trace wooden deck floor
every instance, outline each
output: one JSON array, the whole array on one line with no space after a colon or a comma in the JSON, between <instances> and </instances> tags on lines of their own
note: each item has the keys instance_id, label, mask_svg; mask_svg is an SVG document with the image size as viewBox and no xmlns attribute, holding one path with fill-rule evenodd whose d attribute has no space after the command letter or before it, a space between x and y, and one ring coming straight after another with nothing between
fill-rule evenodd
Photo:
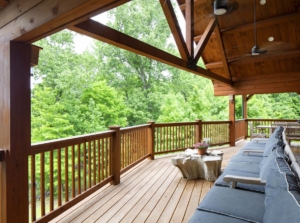
<instances>
[{"instance_id":1,"label":"wooden deck floor","mask_svg":"<svg viewBox=\"0 0 300 223\"><path fill-rule=\"evenodd\" d=\"M192 215L199 203L205 196L212 186L214 182L208 182L203 179L193 180L183 179L178 169L171 164L170 156L157 159L153 160L146 160L126 173L121 176L121 184L116 186L110 185L106 186L95 193L58 217L50 222L102 222L110 222L114 223L119 222L147 222L151 223L156 222L187 222ZM223 147L220 149L224 152L222 168L224 168L229 160L247 141L242 140L238 142L236 147Z\"/></svg>"}]
</instances>

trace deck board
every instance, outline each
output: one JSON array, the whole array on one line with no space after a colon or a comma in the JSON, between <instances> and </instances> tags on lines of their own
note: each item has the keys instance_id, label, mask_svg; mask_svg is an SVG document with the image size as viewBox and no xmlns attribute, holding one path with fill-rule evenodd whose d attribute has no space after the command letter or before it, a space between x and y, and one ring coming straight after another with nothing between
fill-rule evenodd
<instances>
[{"instance_id":1,"label":"deck board","mask_svg":"<svg viewBox=\"0 0 300 223\"><path fill-rule=\"evenodd\" d=\"M125 173L121 177L121 183L118 185L108 185L95 193L58 217L51 221L60 223L73 222L109 222L113 223L118 222L147 222L151 223L156 222L187 222L192 215L199 204L213 185L213 182L209 182L203 179L189 180L183 178L178 168L172 165L171 161L171 156L157 158L154 160L145 160L135 167ZM222 169L224 169L231 157L239 151L239 149L248 141L242 140L238 142L236 147L222 147L217 149L224 152L222 165Z\"/></svg>"}]
</instances>

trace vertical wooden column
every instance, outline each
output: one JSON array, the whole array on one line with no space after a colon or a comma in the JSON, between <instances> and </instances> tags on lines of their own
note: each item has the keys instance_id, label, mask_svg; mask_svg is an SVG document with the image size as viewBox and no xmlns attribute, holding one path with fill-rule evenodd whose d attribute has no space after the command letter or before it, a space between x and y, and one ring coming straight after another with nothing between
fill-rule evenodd
<instances>
[{"instance_id":1,"label":"vertical wooden column","mask_svg":"<svg viewBox=\"0 0 300 223\"><path fill-rule=\"evenodd\" d=\"M231 121L230 128L230 146L235 146L235 95L230 95L229 98L229 120Z\"/></svg>"},{"instance_id":2,"label":"vertical wooden column","mask_svg":"<svg viewBox=\"0 0 300 223\"><path fill-rule=\"evenodd\" d=\"M243 138L247 139L248 131L248 122L247 120L248 116L247 101L247 95L242 95L242 103L243 113L244 125L245 126L244 131L245 131L244 134L245 137Z\"/></svg>"},{"instance_id":3,"label":"vertical wooden column","mask_svg":"<svg viewBox=\"0 0 300 223\"><path fill-rule=\"evenodd\" d=\"M30 103L30 72L31 46L23 43L15 42L0 43L0 124L1 128L0 135L0 149L6 151L4 161L0 162L0 222L3 223L9 222L16 223L28 222L28 205L29 201L28 194L28 156L30 149L31 139L30 112L31 114Z\"/></svg>"},{"instance_id":4,"label":"vertical wooden column","mask_svg":"<svg viewBox=\"0 0 300 223\"><path fill-rule=\"evenodd\" d=\"M150 158L152 160L154 159L155 145L155 139L154 141L155 136L154 134L155 130L154 126L155 122L151 121L150 121L147 123L151 125L150 126L148 130L148 153L151 155Z\"/></svg>"},{"instance_id":5,"label":"vertical wooden column","mask_svg":"<svg viewBox=\"0 0 300 223\"><path fill-rule=\"evenodd\" d=\"M197 120L195 121L199 123L196 125L196 132L195 139L195 143L200 142L202 139L202 120Z\"/></svg>"},{"instance_id":6,"label":"vertical wooden column","mask_svg":"<svg viewBox=\"0 0 300 223\"><path fill-rule=\"evenodd\" d=\"M115 131L112 142L112 149L111 162L111 166L112 170L113 180L112 184L115 185L119 184L120 183L120 179L121 161L121 136L120 127L118 126L113 126L108 128Z\"/></svg>"},{"instance_id":7,"label":"vertical wooden column","mask_svg":"<svg viewBox=\"0 0 300 223\"><path fill-rule=\"evenodd\" d=\"M190 59L194 57L194 0L186 0L185 3L186 7L185 11L186 25L186 41L187 47L190 55Z\"/></svg>"}]
</instances>

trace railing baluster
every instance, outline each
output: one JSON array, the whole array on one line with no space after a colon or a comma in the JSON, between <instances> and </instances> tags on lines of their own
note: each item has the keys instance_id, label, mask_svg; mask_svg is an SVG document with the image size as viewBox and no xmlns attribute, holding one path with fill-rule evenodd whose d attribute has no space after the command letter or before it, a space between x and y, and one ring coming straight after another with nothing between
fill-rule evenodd
<instances>
[{"instance_id":1,"label":"railing baluster","mask_svg":"<svg viewBox=\"0 0 300 223\"><path fill-rule=\"evenodd\" d=\"M40 176L41 184L40 189L41 211L41 216L44 216L45 214L45 173L44 169L45 165L45 157L43 151L40 155Z\"/></svg>"},{"instance_id":2,"label":"railing baluster","mask_svg":"<svg viewBox=\"0 0 300 223\"><path fill-rule=\"evenodd\" d=\"M72 185L72 198L76 197L75 196L75 149L73 144L72 146L71 155L71 159L72 159L71 161L72 165L71 163L72 169L72 181L71 179Z\"/></svg>"},{"instance_id":3,"label":"railing baluster","mask_svg":"<svg viewBox=\"0 0 300 223\"><path fill-rule=\"evenodd\" d=\"M102 179L106 178L104 176L106 166L104 164L104 152L106 148L107 143L106 140L102 139L101 142L102 140L102 145L101 149L102 147L101 154L101 168L102 176L101 180Z\"/></svg>"},{"instance_id":4,"label":"railing baluster","mask_svg":"<svg viewBox=\"0 0 300 223\"><path fill-rule=\"evenodd\" d=\"M91 141L89 141L88 144L88 188L91 188L91 179L92 181L91 177L92 179L91 164Z\"/></svg>"},{"instance_id":5,"label":"railing baluster","mask_svg":"<svg viewBox=\"0 0 300 223\"><path fill-rule=\"evenodd\" d=\"M65 161L65 168L64 166L65 172L65 202L68 202L69 200L69 189L68 174L68 149L66 146L64 149L65 154L65 158L64 163Z\"/></svg>"},{"instance_id":6,"label":"railing baluster","mask_svg":"<svg viewBox=\"0 0 300 223\"><path fill-rule=\"evenodd\" d=\"M80 175L81 169L81 144L78 144L77 147L77 170L78 180L77 182L78 186L77 186L78 188L77 193L78 195L81 194L81 173Z\"/></svg>"},{"instance_id":7,"label":"railing baluster","mask_svg":"<svg viewBox=\"0 0 300 223\"><path fill-rule=\"evenodd\" d=\"M98 144L97 151L98 157L97 155L98 159L98 162L97 160L98 164L98 184L101 180L100 176L101 174L100 170L101 172L100 166L101 168L100 163L100 157L101 159L100 154L101 148L100 139L98 139Z\"/></svg>"},{"instance_id":8,"label":"railing baluster","mask_svg":"<svg viewBox=\"0 0 300 223\"><path fill-rule=\"evenodd\" d=\"M50 201L49 203L50 207L50 211L54 210L54 185L53 170L53 164L54 166L53 159L53 151L50 151Z\"/></svg>"},{"instance_id":9,"label":"railing baluster","mask_svg":"<svg viewBox=\"0 0 300 223\"><path fill-rule=\"evenodd\" d=\"M62 204L62 196L61 189L62 191L61 176L61 149L58 149L57 152L58 153L57 156L58 157L57 160L58 176L57 175L58 179L58 187L57 185L58 189L57 187L58 191L58 206L59 208ZM67 148L68 147L64 148L67 149Z\"/></svg>"},{"instance_id":10,"label":"railing baluster","mask_svg":"<svg viewBox=\"0 0 300 223\"><path fill-rule=\"evenodd\" d=\"M36 178L35 159L35 155L31 155L31 221L35 221L36 219Z\"/></svg>"},{"instance_id":11,"label":"railing baluster","mask_svg":"<svg viewBox=\"0 0 300 223\"><path fill-rule=\"evenodd\" d=\"M96 185L96 142L94 139L93 144L93 185Z\"/></svg>"},{"instance_id":12,"label":"railing baluster","mask_svg":"<svg viewBox=\"0 0 300 223\"><path fill-rule=\"evenodd\" d=\"M86 157L87 159L86 154L86 142L83 143L84 147L84 149L83 153L84 151L83 160L83 178L84 182L83 180L84 186L84 190L85 192L87 188L86 177L87 177L86 174L87 171L86 166L87 165L86 162Z\"/></svg>"}]
</instances>

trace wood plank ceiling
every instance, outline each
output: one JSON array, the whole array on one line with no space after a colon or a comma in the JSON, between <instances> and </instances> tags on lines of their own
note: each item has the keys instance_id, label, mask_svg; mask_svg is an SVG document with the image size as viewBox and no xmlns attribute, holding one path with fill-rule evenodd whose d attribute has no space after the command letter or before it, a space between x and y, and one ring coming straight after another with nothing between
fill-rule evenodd
<instances>
[{"instance_id":1,"label":"wood plank ceiling","mask_svg":"<svg viewBox=\"0 0 300 223\"><path fill-rule=\"evenodd\" d=\"M234 87L226 85L214 80L214 89L215 95L244 94L292 92L300 92L300 0L266 0L266 4L261 5L259 0L229 0L229 4L233 3L238 4L238 8L227 13L221 16L214 16L212 4L213 0L194 0L194 39L197 44L204 33L211 19L217 17L218 25L215 29L203 51L202 56L208 70L221 76L226 78L230 77L234 83ZM262 55L254 56L250 54L251 50L254 45L254 1L256 1L257 41L257 45L262 49L266 49L267 53ZM187 4L188 0L178 0L182 13L186 18ZM273 43L268 41L268 37L274 37Z\"/></svg>"}]
</instances>

